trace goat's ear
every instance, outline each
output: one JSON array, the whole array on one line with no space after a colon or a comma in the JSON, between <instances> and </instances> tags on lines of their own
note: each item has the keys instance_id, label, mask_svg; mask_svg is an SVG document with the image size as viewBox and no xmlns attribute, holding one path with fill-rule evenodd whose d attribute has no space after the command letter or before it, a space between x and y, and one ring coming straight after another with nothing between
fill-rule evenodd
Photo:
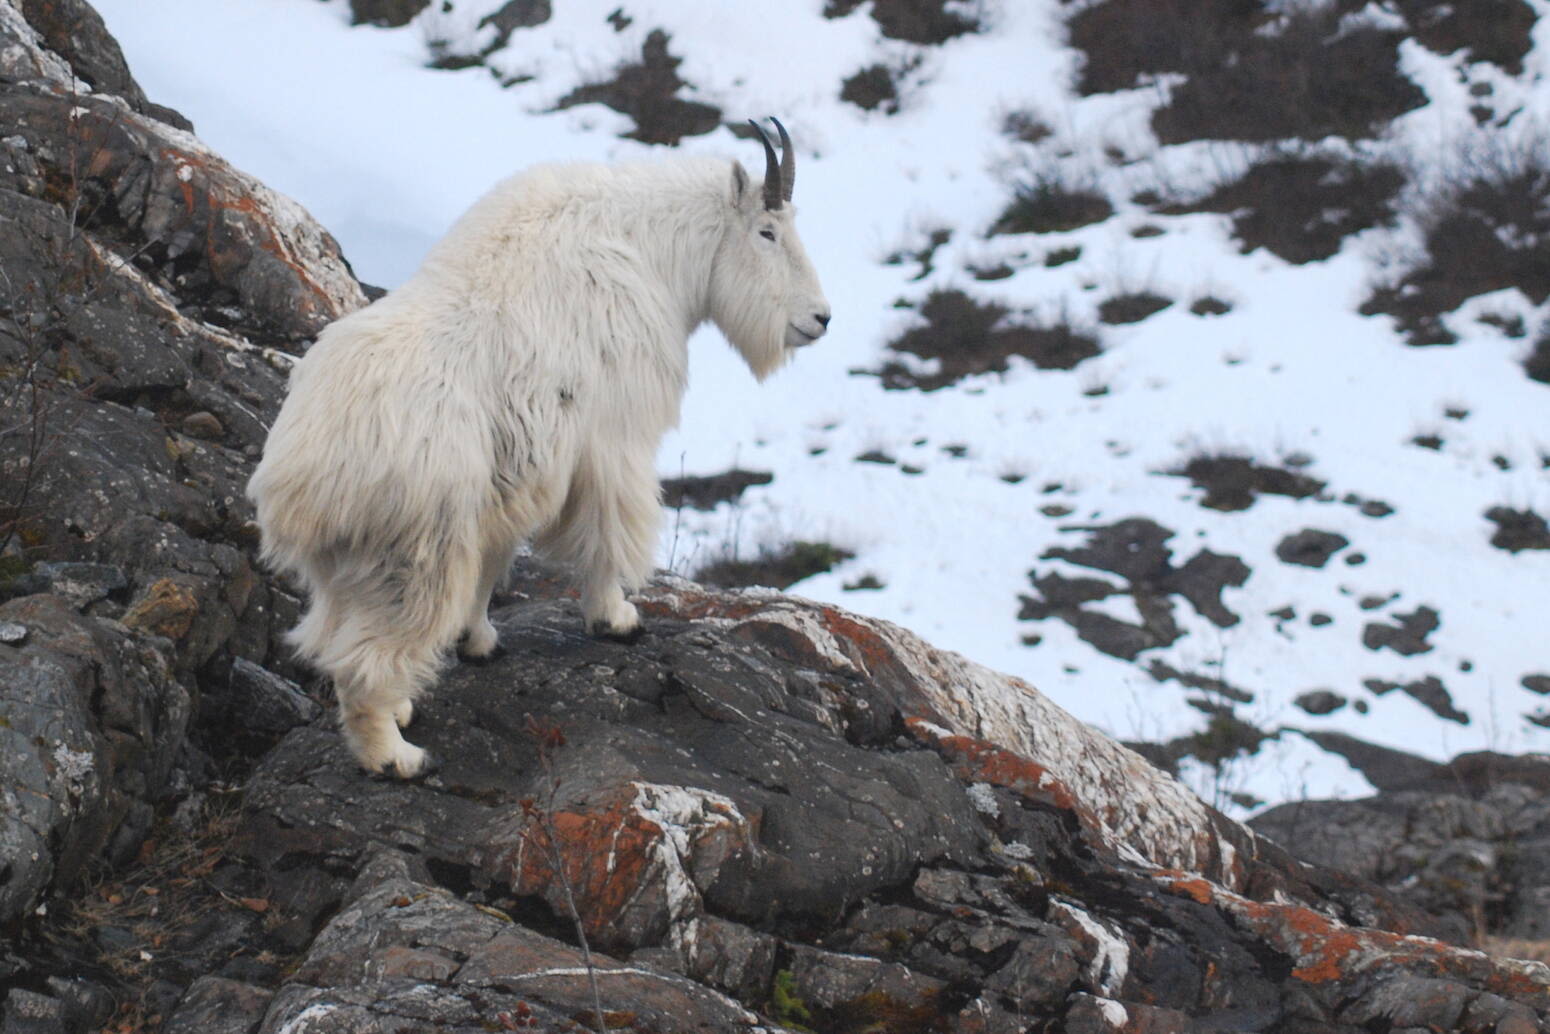
<instances>
[{"instance_id":1,"label":"goat's ear","mask_svg":"<svg viewBox=\"0 0 1550 1034\"><path fill-rule=\"evenodd\" d=\"M749 175L739 161L733 160L732 167L731 201L734 207L741 209L748 207L749 200L752 195L751 181Z\"/></svg>"}]
</instances>

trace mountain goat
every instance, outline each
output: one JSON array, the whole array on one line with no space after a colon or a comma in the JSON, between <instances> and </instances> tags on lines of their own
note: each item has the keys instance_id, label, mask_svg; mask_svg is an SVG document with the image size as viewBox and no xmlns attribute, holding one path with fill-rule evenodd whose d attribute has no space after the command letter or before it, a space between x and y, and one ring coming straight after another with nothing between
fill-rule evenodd
<instances>
[{"instance_id":1,"label":"mountain goat","mask_svg":"<svg viewBox=\"0 0 1550 1034\"><path fill-rule=\"evenodd\" d=\"M637 610L624 596L650 574L661 511L654 459L661 437L678 422L687 371L687 338L704 321L714 322L760 380L826 332L831 310L793 225L794 150L778 121L782 155L759 130L767 164L761 190L737 161L698 158L615 166L581 164L538 166L499 183L461 218L402 287L326 328L292 373L288 392L247 491L256 506L266 563L300 577L311 605L288 639L300 654L335 681L344 739L365 770L410 778L425 769L428 755L399 734L447 651L460 638L464 656L488 657L498 644L487 611L490 595L522 542L579 572L584 619L593 634L628 635L639 627Z\"/></svg>"}]
</instances>

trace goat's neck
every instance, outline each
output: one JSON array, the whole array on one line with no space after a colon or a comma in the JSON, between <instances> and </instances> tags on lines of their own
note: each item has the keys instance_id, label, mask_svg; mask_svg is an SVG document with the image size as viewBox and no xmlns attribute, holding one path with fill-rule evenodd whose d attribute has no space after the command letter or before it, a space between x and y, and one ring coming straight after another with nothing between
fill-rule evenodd
<instances>
[{"instance_id":1,"label":"goat's neck","mask_svg":"<svg viewBox=\"0 0 1550 1034\"><path fill-rule=\"evenodd\" d=\"M630 227L648 266L663 284L665 297L676 307L685 337L710 318L711 272L721 242L729 227L729 208L720 192L702 188L685 192L644 208L638 226Z\"/></svg>"}]
</instances>

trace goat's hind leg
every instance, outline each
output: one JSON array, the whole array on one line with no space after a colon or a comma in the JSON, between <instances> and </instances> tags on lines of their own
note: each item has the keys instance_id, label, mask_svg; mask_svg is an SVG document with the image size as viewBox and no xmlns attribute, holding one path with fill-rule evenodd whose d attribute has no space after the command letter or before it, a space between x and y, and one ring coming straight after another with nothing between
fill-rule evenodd
<instances>
[{"instance_id":1,"label":"goat's hind leg","mask_svg":"<svg viewBox=\"0 0 1550 1034\"><path fill-rule=\"evenodd\" d=\"M399 730L413 718L412 694L382 686L374 687L359 680L342 680L336 677L336 690L339 697L341 730L352 753L363 768L375 774L390 775L408 779L424 774L430 768L430 755L423 749L405 740Z\"/></svg>"},{"instance_id":2,"label":"goat's hind leg","mask_svg":"<svg viewBox=\"0 0 1550 1034\"><path fill-rule=\"evenodd\" d=\"M338 602L349 609L320 663L333 677L339 701L341 727L348 746L362 767L373 773L411 778L431 770L430 757L423 749L405 741L399 730L414 718L414 699L435 680L444 649L450 646L464 617L465 593L472 593L478 574L470 557L441 553L442 561L419 570L386 574L376 565L365 568L355 582L335 594Z\"/></svg>"}]
</instances>

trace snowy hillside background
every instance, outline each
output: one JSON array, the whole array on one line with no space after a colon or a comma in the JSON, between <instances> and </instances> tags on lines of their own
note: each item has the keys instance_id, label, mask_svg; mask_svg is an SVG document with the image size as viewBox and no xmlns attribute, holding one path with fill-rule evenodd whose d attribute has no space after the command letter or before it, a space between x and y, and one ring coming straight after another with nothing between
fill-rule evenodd
<instances>
[{"instance_id":1,"label":"snowy hillside background","mask_svg":"<svg viewBox=\"0 0 1550 1034\"><path fill-rule=\"evenodd\" d=\"M395 27L355 24L344 0L96 0L149 96L186 114L212 148L303 204L338 237L361 279L391 289L466 206L497 180L534 162L720 152L760 169L760 148L732 130L753 115L778 114L797 142L799 226L835 309L830 336L760 387L710 330L696 336L682 428L665 442L657 464L664 479L759 473L672 488L659 561L685 575L736 574L726 560L834 564L792 591L905 624L936 643L1025 678L1074 714L1125 740L1149 742L1209 800L1243 814L1258 802L1367 795L1383 757L1344 737L1441 760L1465 750L1550 751L1550 327L1550 0L1482 0L1477 4L1273 0L696 3L657 0L355 2ZM747 486L709 508L716 489Z\"/></svg>"}]
</instances>

